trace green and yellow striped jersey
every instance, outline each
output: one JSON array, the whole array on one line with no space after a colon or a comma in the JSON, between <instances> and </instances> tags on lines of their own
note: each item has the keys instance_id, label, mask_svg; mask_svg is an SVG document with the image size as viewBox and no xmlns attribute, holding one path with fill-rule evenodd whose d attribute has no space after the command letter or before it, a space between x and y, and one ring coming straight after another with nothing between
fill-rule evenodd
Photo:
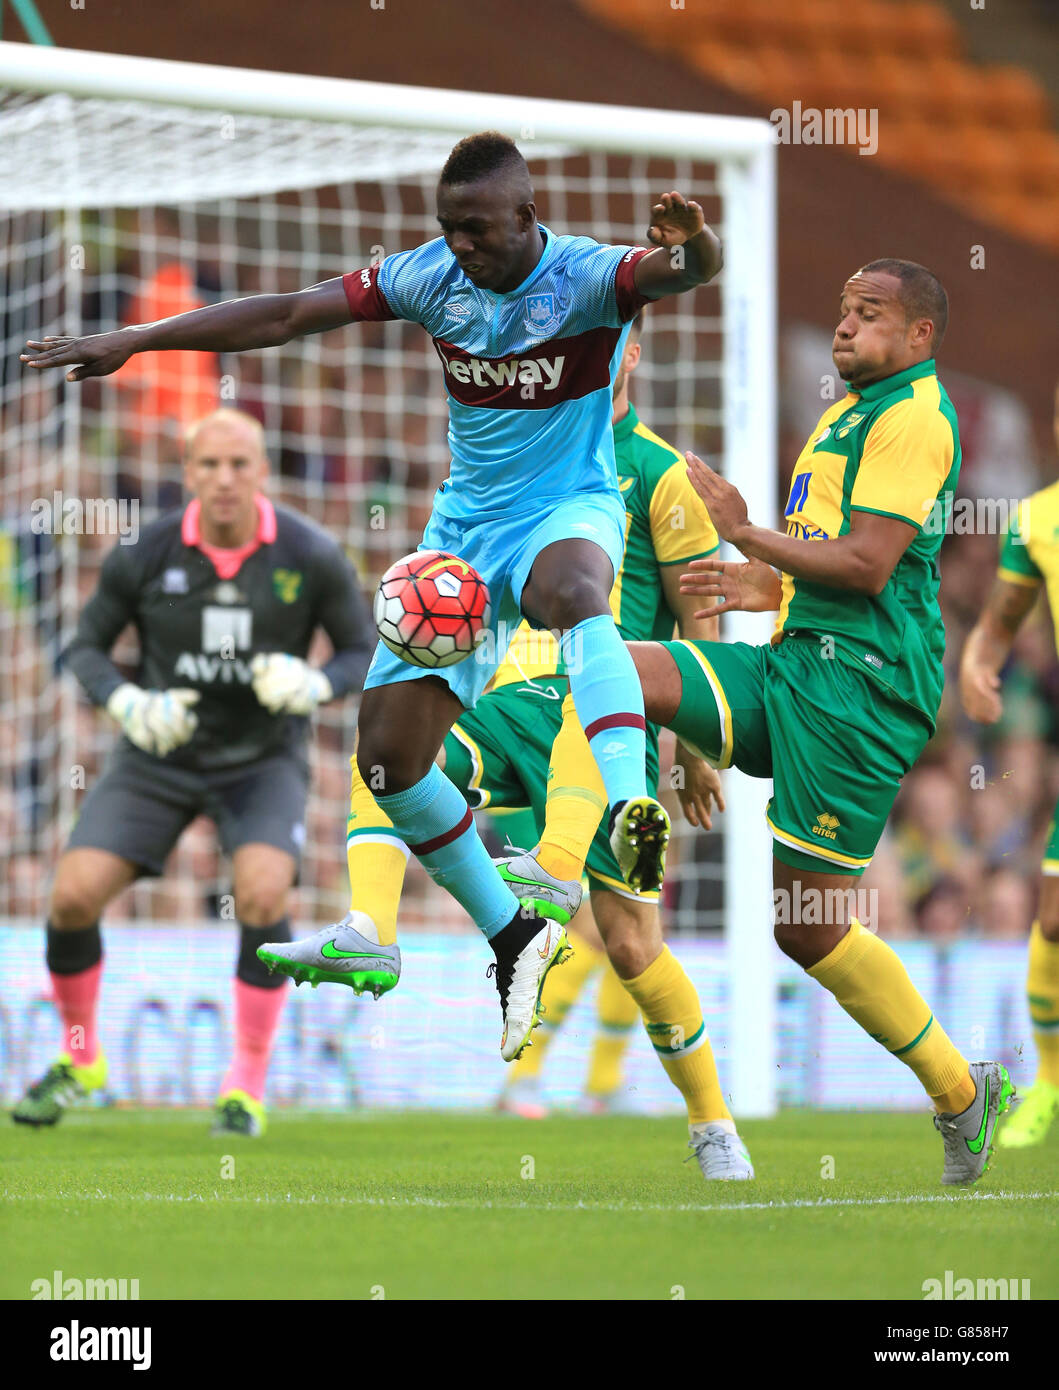
<instances>
[{"instance_id":1,"label":"green and yellow striped jersey","mask_svg":"<svg viewBox=\"0 0 1059 1390\"><path fill-rule=\"evenodd\" d=\"M879 596L862 594L782 575L782 602L772 642L795 630L833 639L837 656L861 669L920 713L933 729L943 687L944 629L938 599L940 580L938 555L947 528L962 458L955 412L931 359L846 396L825 411L796 462L785 512L788 535L811 540L836 538L850 532L852 512L864 511L900 519L918 531Z\"/></svg>"},{"instance_id":2,"label":"green and yellow striped jersey","mask_svg":"<svg viewBox=\"0 0 1059 1390\"><path fill-rule=\"evenodd\" d=\"M1012 583L1033 586L1045 585L1055 630L1057 651L1059 651L1059 481L1025 498L1019 505L1018 514L1002 536L998 577Z\"/></svg>"},{"instance_id":3,"label":"green and yellow striped jersey","mask_svg":"<svg viewBox=\"0 0 1059 1390\"><path fill-rule=\"evenodd\" d=\"M624 557L610 596L611 609L621 636L626 641L668 640L673 636L676 619L666 599L660 570L714 553L720 541L705 508L688 481L684 456L642 424L632 406L613 427L618 480L626 507L626 543ZM506 657L489 688L494 689L517 680L555 674L559 657L556 639L523 623L517 630Z\"/></svg>"}]
</instances>

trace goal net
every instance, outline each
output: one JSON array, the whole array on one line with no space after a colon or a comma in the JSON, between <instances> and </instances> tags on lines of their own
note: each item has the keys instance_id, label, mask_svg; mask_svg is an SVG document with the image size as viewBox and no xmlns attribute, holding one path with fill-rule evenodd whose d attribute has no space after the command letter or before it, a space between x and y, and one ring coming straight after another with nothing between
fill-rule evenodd
<instances>
[{"instance_id":1,"label":"goal net","mask_svg":"<svg viewBox=\"0 0 1059 1390\"><path fill-rule=\"evenodd\" d=\"M0 360L0 633L5 667L0 714L0 830L8 863L0 891L5 920L41 921L56 856L117 732L53 666L113 544L128 543L155 514L182 501L180 447L186 425L221 403L255 414L266 428L273 498L317 520L345 545L369 594L388 563L416 546L447 463L445 394L429 337L415 324L360 324L242 355L141 354L112 377L79 385L22 368L17 357L26 338L103 331L234 297L297 290L437 236L433 195L438 171L456 138L492 126L514 135L529 163L541 220L556 231L642 245L650 206L661 191L677 187L697 199L726 242L726 267L717 285L651 307L631 396L642 419L658 434L736 476L756 515L773 519L772 160L767 123L442 93L402 96L400 89L159 63L0 44L0 262L3 354ZM767 860L762 789L729 775L729 813L712 836L677 826L666 897L669 929L679 935L721 931L726 922L767 939L768 885L757 885ZM335 920L348 905L344 836L356 701L327 706L316 716L305 855L291 919L300 927ZM107 921L200 922L219 912L231 885L210 824L197 820L185 834L161 880L141 880L108 910ZM401 927L466 928L466 917L411 863ZM739 979L746 980L746 1028L760 1038L769 1025L759 986L767 948L733 941L731 1007L741 1009ZM771 1105L768 1077L746 1073L744 1113ZM726 622L726 636L762 640L768 629L757 618ZM135 635L130 629L113 650L119 665L135 665Z\"/></svg>"}]
</instances>

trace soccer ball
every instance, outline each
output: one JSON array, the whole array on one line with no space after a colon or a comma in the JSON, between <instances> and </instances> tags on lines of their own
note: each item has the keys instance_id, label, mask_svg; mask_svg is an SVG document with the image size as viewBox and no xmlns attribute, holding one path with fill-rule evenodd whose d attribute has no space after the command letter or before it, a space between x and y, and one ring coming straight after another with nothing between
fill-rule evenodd
<instances>
[{"instance_id":1,"label":"soccer ball","mask_svg":"<svg viewBox=\"0 0 1059 1390\"><path fill-rule=\"evenodd\" d=\"M489 626L491 613L490 598L484 579L468 564L454 555L425 549L406 556L390 567L384 575L375 594L373 613L380 640L393 652L408 663L427 668L447 667L468 658Z\"/></svg>"}]
</instances>

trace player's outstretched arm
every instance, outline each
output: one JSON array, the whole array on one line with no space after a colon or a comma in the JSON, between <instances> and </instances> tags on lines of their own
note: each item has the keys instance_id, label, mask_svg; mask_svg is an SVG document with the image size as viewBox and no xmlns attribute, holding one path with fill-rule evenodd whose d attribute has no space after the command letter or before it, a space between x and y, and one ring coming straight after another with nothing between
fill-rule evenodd
<instances>
[{"instance_id":1,"label":"player's outstretched arm","mask_svg":"<svg viewBox=\"0 0 1059 1390\"><path fill-rule=\"evenodd\" d=\"M977 722L991 724L998 721L1003 711L999 673L1007 660L1021 623L1036 603L1040 588L1039 582L1017 583L998 578L977 624L968 636L961 658L959 680L961 701L966 714Z\"/></svg>"},{"instance_id":2,"label":"player's outstretched arm","mask_svg":"<svg viewBox=\"0 0 1059 1390\"><path fill-rule=\"evenodd\" d=\"M657 249L641 257L634 267L634 279L637 290L647 298L653 300L688 291L711 280L722 269L723 255L720 239L706 224L701 206L675 190L663 195L653 209L647 236Z\"/></svg>"},{"instance_id":3,"label":"player's outstretched arm","mask_svg":"<svg viewBox=\"0 0 1059 1390\"><path fill-rule=\"evenodd\" d=\"M691 452L687 452L688 475L694 489L706 505L717 532L750 559L759 560L797 578L863 594L880 595L902 555L917 535L917 527L893 517L854 509L849 533L835 538L803 539L749 522L746 505L738 490Z\"/></svg>"},{"instance_id":4,"label":"player's outstretched arm","mask_svg":"<svg viewBox=\"0 0 1059 1390\"><path fill-rule=\"evenodd\" d=\"M204 307L152 323L129 326L115 331L80 338L54 337L28 341L19 361L32 368L71 367L66 380L75 381L108 375L118 370L133 354L146 351L185 349L218 352L247 350L279 345L297 337L346 325L352 316L341 276L295 293L251 296Z\"/></svg>"}]
</instances>

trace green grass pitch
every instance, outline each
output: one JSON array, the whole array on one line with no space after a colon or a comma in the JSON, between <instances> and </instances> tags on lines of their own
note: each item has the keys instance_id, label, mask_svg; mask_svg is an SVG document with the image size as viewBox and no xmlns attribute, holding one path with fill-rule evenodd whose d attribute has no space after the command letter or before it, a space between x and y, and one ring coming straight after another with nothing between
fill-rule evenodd
<instances>
[{"instance_id":1,"label":"green grass pitch","mask_svg":"<svg viewBox=\"0 0 1059 1390\"><path fill-rule=\"evenodd\" d=\"M70 1114L58 1127L38 1131L8 1123L0 1131L0 1181L5 1211L0 1297L25 1300L39 1278L138 1278L141 1299L600 1298L883 1298L921 1300L923 1280L945 1277L1030 1279L1034 1301L1059 1297L1057 1144L999 1156L975 1189L966 1193L941 1188L942 1147L927 1116L790 1112L741 1126L760 1176L752 1183L704 1183L694 1161L684 1164L686 1132L679 1119L561 1117L535 1122L483 1115L371 1114L337 1117L273 1112L268 1134L260 1140L210 1138L205 1112L102 1110Z\"/></svg>"}]
</instances>

